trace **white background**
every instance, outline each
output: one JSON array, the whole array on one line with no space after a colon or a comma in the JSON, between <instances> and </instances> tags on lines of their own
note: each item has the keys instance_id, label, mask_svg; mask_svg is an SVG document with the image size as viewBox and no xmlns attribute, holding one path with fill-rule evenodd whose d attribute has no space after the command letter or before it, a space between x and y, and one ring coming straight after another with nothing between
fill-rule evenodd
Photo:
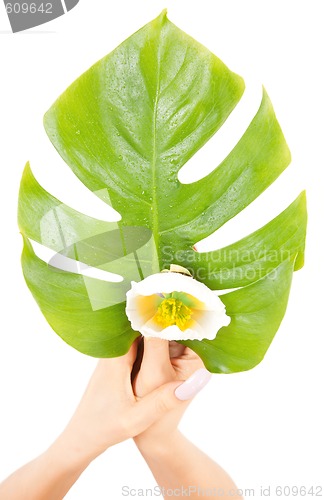
<instances>
[{"instance_id":1,"label":"white background","mask_svg":"<svg viewBox=\"0 0 324 500\"><path fill-rule=\"evenodd\" d=\"M75 408L96 362L65 345L48 326L23 281L19 260L22 245L16 222L17 193L25 161L31 160L34 172L43 185L63 201L91 215L109 216L109 209L82 188L55 152L42 129L42 116L59 94L81 73L166 7L171 20L218 55L230 68L251 80L250 92L251 104L245 116L237 121L246 125L256 111L253 89L262 81L269 93L293 155L292 165L269 190L218 234L217 245L233 241L268 221L287 205L304 186L308 190L309 224L306 267L295 275L287 314L277 335L263 362L252 371L233 375L215 375L211 383L195 400L183 420L182 431L230 472L240 488L255 488L255 498L260 498L259 487L271 486L273 499L276 485L302 486L323 485L323 291L323 152L323 71L322 1L289 0L198 0L121 0L117 3L94 0L80 0L79 5L68 14L48 24L21 34L10 34L4 6L0 4L0 72L1 168L0 173L1 235L0 450L0 477L4 477L20 465L42 452L61 431ZM66 497L72 500L122 499L121 488L124 484L139 488L154 487L154 480L131 441L110 450L91 465ZM217 142L207 151L213 161L213 146L217 157L226 154L226 140L224 150L217 151Z\"/></svg>"}]
</instances>

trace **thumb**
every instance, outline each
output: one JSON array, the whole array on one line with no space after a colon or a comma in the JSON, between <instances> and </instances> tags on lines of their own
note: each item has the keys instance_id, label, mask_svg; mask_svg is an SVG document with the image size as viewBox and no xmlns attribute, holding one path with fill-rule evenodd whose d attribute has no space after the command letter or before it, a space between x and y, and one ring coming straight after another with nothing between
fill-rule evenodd
<instances>
[{"instance_id":1,"label":"thumb","mask_svg":"<svg viewBox=\"0 0 324 500\"><path fill-rule=\"evenodd\" d=\"M183 383L176 382L172 382L165 384L151 392L136 404L131 411L130 417L132 424L133 436L138 435L152 425L156 421L160 419L163 415L180 406L186 401L192 399L208 382L212 375L205 368L200 368Z\"/></svg>"}]
</instances>

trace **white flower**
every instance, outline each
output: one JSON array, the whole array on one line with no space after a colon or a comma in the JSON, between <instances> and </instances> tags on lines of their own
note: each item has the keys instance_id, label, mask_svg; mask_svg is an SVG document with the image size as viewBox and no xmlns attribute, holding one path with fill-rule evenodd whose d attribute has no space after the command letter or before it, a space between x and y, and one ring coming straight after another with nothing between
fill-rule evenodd
<instances>
[{"instance_id":1,"label":"white flower","mask_svg":"<svg viewBox=\"0 0 324 500\"><path fill-rule=\"evenodd\" d=\"M217 295L205 285L193 279L187 270L178 266L171 266L171 272L164 272L151 275L140 282L132 282L132 286L126 295L126 313L133 329L148 337L156 337L168 340L191 340L214 339L219 329L230 324L231 318L226 315L224 304Z\"/></svg>"}]
</instances>

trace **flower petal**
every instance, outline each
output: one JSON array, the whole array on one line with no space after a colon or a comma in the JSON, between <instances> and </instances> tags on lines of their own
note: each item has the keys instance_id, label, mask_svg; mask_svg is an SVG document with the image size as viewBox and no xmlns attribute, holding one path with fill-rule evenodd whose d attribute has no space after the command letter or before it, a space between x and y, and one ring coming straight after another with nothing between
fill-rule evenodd
<instances>
[{"instance_id":1,"label":"flower petal","mask_svg":"<svg viewBox=\"0 0 324 500\"><path fill-rule=\"evenodd\" d=\"M150 276L138 283L132 281L132 287L127 293L126 313L133 329L141 332L144 336L161 338L168 340L193 340L214 339L219 329L230 324L231 318L226 313L224 304L216 293L203 284L188 276L172 272L167 273L158 273ZM183 292L183 299L180 294L176 299L182 301L188 300L187 307L191 307L192 317L186 328L182 330L175 324L165 327L158 323L154 317L165 294L170 294L175 292Z\"/></svg>"},{"instance_id":2,"label":"flower petal","mask_svg":"<svg viewBox=\"0 0 324 500\"><path fill-rule=\"evenodd\" d=\"M201 326L197 323L193 322L191 327L183 331L177 326L173 325L163 329L159 328L157 324L153 321L148 321L142 329L142 333L144 336L151 337L159 338L171 341L172 340L180 341L189 340L201 340L204 338L206 338L205 333Z\"/></svg>"},{"instance_id":3,"label":"flower petal","mask_svg":"<svg viewBox=\"0 0 324 500\"><path fill-rule=\"evenodd\" d=\"M132 283L133 290L140 295L151 295L158 292L167 293L171 293L175 291L187 293L197 298L206 305L206 309L217 310L223 310L224 306L218 296L205 285L188 276L185 276L178 273L158 273L149 276L142 281L137 283L133 282Z\"/></svg>"}]
</instances>

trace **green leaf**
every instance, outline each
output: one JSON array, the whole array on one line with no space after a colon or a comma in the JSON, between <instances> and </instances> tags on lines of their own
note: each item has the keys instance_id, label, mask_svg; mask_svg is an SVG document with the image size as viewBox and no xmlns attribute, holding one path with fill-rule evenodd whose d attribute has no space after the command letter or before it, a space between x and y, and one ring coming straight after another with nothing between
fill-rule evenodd
<instances>
[{"instance_id":1,"label":"green leaf","mask_svg":"<svg viewBox=\"0 0 324 500\"><path fill-rule=\"evenodd\" d=\"M182 186L177 178L178 171L191 156L219 129L239 100L244 90L243 79L231 72L219 59L168 21L164 12L160 17L137 32L114 51L96 64L69 87L45 115L45 128L55 147L81 181L94 192L107 188L111 205L121 214L123 224L151 227L160 256L160 265L164 264L162 250L165 245L171 245L174 249L189 242L193 244L201 237L211 233L214 229L205 216L204 221L196 220L210 204L205 192L196 190L194 186ZM203 233L197 228L206 223L209 227ZM175 221L179 229L169 232ZM197 194L192 202L188 198L193 192ZM281 135L275 136L274 141L281 143ZM182 226L192 220L188 228ZM215 186L220 181L215 178Z\"/></svg>"},{"instance_id":2,"label":"green leaf","mask_svg":"<svg viewBox=\"0 0 324 500\"><path fill-rule=\"evenodd\" d=\"M258 230L234 244L212 252L199 253L190 251L178 252L176 263L190 269L193 275L198 276L200 281L212 289L217 290L233 288L245 286L261 278L272 271L274 267L284 260L296 257L295 270L300 269L304 263L305 237L307 221L306 202L306 195L303 191L292 204L274 219Z\"/></svg>"},{"instance_id":3,"label":"green leaf","mask_svg":"<svg viewBox=\"0 0 324 500\"><path fill-rule=\"evenodd\" d=\"M59 153L77 176L90 190L120 213L121 221L117 223L99 221L78 212L63 204L39 186L27 164L22 180L19 198L19 225L26 241L23 256L23 267L27 283L53 329L66 341L84 353L96 356L114 356L126 351L137 334L131 331L124 309L125 294L132 280L137 281L174 263L188 267L195 277L213 289L244 288L222 296L232 319L230 326L218 333L215 341L192 344L210 370L228 372L248 369L261 359L269 345L284 313L292 270L302 268L307 220L304 192L283 212L259 230L228 247L213 252L197 253L193 247L198 241L210 235L257 198L284 170L290 162L290 152L265 89L258 111L240 140L220 165L199 181L184 185L178 179L178 171L220 128L238 103L244 91L244 80L228 68L213 54L170 22L163 11L159 17L146 25L78 78L57 100L45 115L44 123L48 136ZM35 257L27 237L65 255L103 270L120 274L125 278L121 283L111 283L53 269ZM269 321L272 306L274 315L267 330L258 315L246 314L252 307L263 313L264 322ZM278 268L278 277L270 279L272 268ZM82 300L75 300L76 289ZM231 334L233 327L241 334ZM224 337L224 347L217 348ZM51 287L43 285L48 280Z\"/></svg>"},{"instance_id":4,"label":"green leaf","mask_svg":"<svg viewBox=\"0 0 324 500\"><path fill-rule=\"evenodd\" d=\"M115 222L100 221L87 216L62 203L41 187L33 175L29 163L27 163L22 177L19 194L18 223L22 233L29 238L63 254L68 257L79 260L85 264L97 267L113 273L118 273L123 268L123 277L129 280L139 280L159 270L156 261L152 247L152 233L147 227L121 227ZM138 264L139 258L141 262L140 268Z\"/></svg>"},{"instance_id":5,"label":"green leaf","mask_svg":"<svg viewBox=\"0 0 324 500\"><path fill-rule=\"evenodd\" d=\"M120 283L109 283L52 268L36 256L28 239L24 237L24 247L22 255L22 264L25 281L48 322L64 341L80 351L95 357L113 357L125 354L134 340L139 334L131 329L129 322L125 313L125 291ZM106 307L108 294L112 295L114 305ZM98 285L104 286L105 290L99 289ZM122 300L117 304L117 296ZM93 295L94 290L97 296Z\"/></svg>"},{"instance_id":6,"label":"green leaf","mask_svg":"<svg viewBox=\"0 0 324 500\"><path fill-rule=\"evenodd\" d=\"M294 265L294 261L286 260L261 279L250 285L230 293L220 296L226 307L227 312L231 317L231 322L229 326L221 328L214 340L188 341L182 343L195 351L202 358L207 369L215 373L228 373L249 370L261 362L278 329L286 311Z\"/></svg>"},{"instance_id":7,"label":"green leaf","mask_svg":"<svg viewBox=\"0 0 324 500\"><path fill-rule=\"evenodd\" d=\"M36 180L31 170L29 163L27 163L24 170L20 185L18 215L18 224L21 231L30 238L54 250L59 251L73 244L88 238L108 232L118 227L116 223L105 222L94 219L74 210L62 203L42 188Z\"/></svg>"}]
</instances>

